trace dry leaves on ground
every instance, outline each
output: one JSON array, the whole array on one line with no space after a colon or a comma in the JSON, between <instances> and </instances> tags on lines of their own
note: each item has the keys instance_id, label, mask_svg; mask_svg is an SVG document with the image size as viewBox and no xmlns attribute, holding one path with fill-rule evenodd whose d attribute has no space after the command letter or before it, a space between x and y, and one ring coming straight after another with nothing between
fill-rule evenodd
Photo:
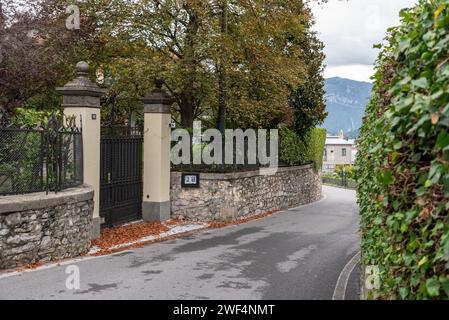
<instances>
[{"instance_id":1,"label":"dry leaves on ground","mask_svg":"<svg viewBox=\"0 0 449 320\"><path fill-rule=\"evenodd\" d=\"M185 224L187 222L180 220L172 219L163 223L159 222L142 222L119 226L101 230L101 238L92 241L92 245L98 247L99 250L93 255L100 256L140 247L150 243L156 242L163 239L158 239L138 242L143 238L151 236L158 236L163 233L169 231L173 226ZM277 211L273 211L240 219L220 222L213 221L208 223L209 228L221 228L229 226L242 224L253 220L257 220L274 214ZM46 263L40 261L38 262L32 263L15 270L17 271L21 271L38 268ZM178 235L169 235L171 236L164 237L163 240L175 239ZM130 244L125 246L121 246L119 245ZM79 256L86 256L83 254Z\"/></svg>"},{"instance_id":2,"label":"dry leaves on ground","mask_svg":"<svg viewBox=\"0 0 449 320\"><path fill-rule=\"evenodd\" d=\"M121 226L111 228L102 230L100 238L93 241L92 244L97 247L101 250L106 250L110 248L115 246L124 244L134 242L146 237L158 235L169 230L169 228L167 225L160 222L153 222L149 223L143 222L141 223L137 223Z\"/></svg>"}]
</instances>

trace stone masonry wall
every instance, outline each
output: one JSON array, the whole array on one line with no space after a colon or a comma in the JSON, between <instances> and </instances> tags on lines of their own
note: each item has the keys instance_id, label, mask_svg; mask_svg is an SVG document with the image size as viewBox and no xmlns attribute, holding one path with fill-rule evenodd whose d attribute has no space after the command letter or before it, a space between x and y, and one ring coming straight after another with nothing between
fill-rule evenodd
<instances>
[{"instance_id":1,"label":"stone masonry wall","mask_svg":"<svg viewBox=\"0 0 449 320\"><path fill-rule=\"evenodd\" d=\"M181 188L181 172L171 172L171 195L172 217L196 221L223 220L233 219L282 210L317 201L322 197L320 173L316 173L312 166L307 166L280 168L276 174L271 176L260 175L258 171L220 174L202 173L200 177L200 188Z\"/></svg>"},{"instance_id":2,"label":"stone masonry wall","mask_svg":"<svg viewBox=\"0 0 449 320\"><path fill-rule=\"evenodd\" d=\"M77 188L69 189L56 194L39 193L26 195L0 197L0 269L9 269L40 261L48 261L74 257L89 251L92 226L93 204L93 189L86 186Z\"/></svg>"}]
</instances>

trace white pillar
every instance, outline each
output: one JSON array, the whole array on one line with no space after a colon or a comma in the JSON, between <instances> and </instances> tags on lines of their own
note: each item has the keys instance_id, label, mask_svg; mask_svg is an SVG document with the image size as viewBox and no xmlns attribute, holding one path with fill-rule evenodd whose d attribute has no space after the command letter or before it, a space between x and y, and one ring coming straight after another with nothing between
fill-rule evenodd
<instances>
[{"instance_id":1,"label":"white pillar","mask_svg":"<svg viewBox=\"0 0 449 320\"><path fill-rule=\"evenodd\" d=\"M90 238L95 239L100 236L100 229L101 221L99 211L100 197L100 107L100 97L106 92L95 84L88 79L89 65L85 62L79 62L76 66L78 77L64 86L56 89L63 95L64 116L75 116L77 126L82 128L83 146L83 161L84 183L93 187L94 193L93 228Z\"/></svg>"},{"instance_id":2,"label":"white pillar","mask_svg":"<svg viewBox=\"0 0 449 320\"><path fill-rule=\"evenodd\" d=\"M142 100L144 104L144 151L143 192L142 214L144 221L164 221L169 219L171 214L170 197L170 158L171 136L170 121L171 123L171 113L170 109L174 99L162 89L162 81L157 81L155 90L145 96Z\"/></svg>"}]
</instances>

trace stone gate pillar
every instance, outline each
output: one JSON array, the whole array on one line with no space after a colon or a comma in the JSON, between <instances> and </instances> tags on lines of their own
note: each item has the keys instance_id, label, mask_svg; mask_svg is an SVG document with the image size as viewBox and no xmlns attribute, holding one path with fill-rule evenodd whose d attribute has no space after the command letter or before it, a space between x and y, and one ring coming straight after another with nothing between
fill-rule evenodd
<instances>
[{"instance_id":1,"label":"stone gate pillar","mask_svg":"<svg viewBox=\"0 0 449 320\"><path fill-rule=\"evenodd\" d=\"M101 222L99 212L100 198L100 97L106 92L88 79L89 65L85 62L79 62L76 66L76 70L78 77L68 83L63 87L56 88L63 96L64 116L75 116L77 126L82 128L83 146L83 161L84 183L93 187L94 194L93 229L91 235L92 240L100 236L100 228Z\"/></svg>"},{"instance_id":2,"label":"stone gate pillar","mask_svg":"<svg viewBox=\"0 0 449 320\"><path fill-rule=\"evenodd\" d=\"M175 100L162 89L163 81L157 79L156 84L156 89L146 95L142 100L144 104L144 147L143 194L142 213L144 221L160 221L169 220L171 211L170 200L170 163L171 131L170 127L171 117L171 106Z\"/></svg>"}]
</instances>

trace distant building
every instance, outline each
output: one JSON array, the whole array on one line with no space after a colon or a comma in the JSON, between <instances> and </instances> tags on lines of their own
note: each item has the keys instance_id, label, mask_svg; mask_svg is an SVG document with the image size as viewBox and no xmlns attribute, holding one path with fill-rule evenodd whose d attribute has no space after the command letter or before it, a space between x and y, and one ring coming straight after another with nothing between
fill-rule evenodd
<instances>
[{"instance_id":1,"label":"distant building","mask_svg":"<svg viewBox=\"0 0 449 320\"><path fill-rule=\"evenodd\" d=\"M327 136L326 141L324 152L323 165L323 172L334 172L337 165L353 165L354 163L357 151L355 140L346 140L342 131L339 136Z\"/></svg>"}]
</instances>

